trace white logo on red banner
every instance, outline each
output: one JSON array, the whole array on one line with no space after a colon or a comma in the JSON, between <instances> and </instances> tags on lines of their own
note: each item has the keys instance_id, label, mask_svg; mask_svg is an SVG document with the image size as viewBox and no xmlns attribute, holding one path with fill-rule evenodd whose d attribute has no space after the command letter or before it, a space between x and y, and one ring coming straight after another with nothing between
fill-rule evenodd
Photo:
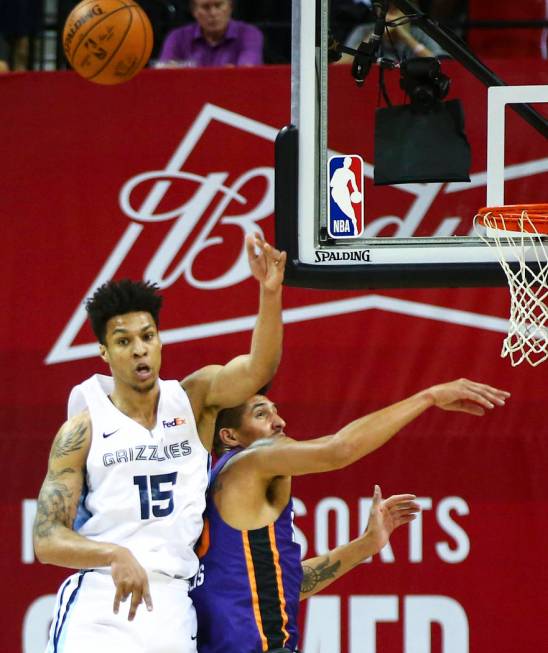
<instances>
[{"instance_id":1,"label":"white logo on red banner","mask_svg":"<svg viewBox=\"0 0 548 653\"><path fill-rule=\"evenodd\" d=\"M95 288L114 277L135 247L148 224L172 221L172 225L150 258L144 265L142 278L156 281L163 290L182 278L191 288L210 291L229 288L246 280L250 275L244 244L244 234L254 232L264 233L260 222L272 215L274 208L274 171L272 167L260 165L242 171L230 185L227 180L235 176L234 170L210 171L200 174L183 168L210 128L239 130L243 137L252 137L273 144L279 130L262 123L211 104L205 104L164 169L144 172L129 179L121 188L119 202L122 212L131 220L90 286L83 292L82 300L91 295ZM473 326L503 333L507 333L507 321L500 318L375 295L368 295L292 308L284 310L284 321L288 323L371 309L378 309ZM389 227L399 237L410 237L417 231L442 188L445 195L486 185L485 173L475 173L468 184L407 184L397 188L411 199L404 217L385 215L369 221L366 229L357 215L355 228L366 237L374 237ZM162 340L166 344L223 335L253 329L256 315L249 314L162 330ZM74 344L86 320L86 312L81 301L44 361L49 364L89 358L97 355L97 343ZM235 227L241 235L237 251L222 259L225 268L216 276L205 278L196 273L202 258L225 241L212 231L220 225ZM546 171L546 159L506 167L508 175L513 179ZM184 201L173 191L179 202L174 208L165 209L163 203L168 192L178 181L190 184L193 190ZM443 219L432 236L451 236L462 220L458 216ZM353 171L357 189L349 192L362 194L360 201L363 207L364 175L372 178L372 165L362 161L363 173ZM247 193L250 185L260 183L263 190L249 203ZM241 205L243 210L237 214L226 215L227 206ZM362 250L358 264L369 261L369 250ZM346 157L339 155L332 160L342 160L342 167ZM349 168L357 164L353 159Z\"/></svg>"}]
</instances>

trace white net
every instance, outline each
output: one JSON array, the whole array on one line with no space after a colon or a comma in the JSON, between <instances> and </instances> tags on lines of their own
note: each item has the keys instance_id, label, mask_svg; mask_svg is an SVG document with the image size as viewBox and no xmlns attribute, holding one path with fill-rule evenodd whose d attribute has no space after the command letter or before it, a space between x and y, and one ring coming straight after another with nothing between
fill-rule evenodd
<instances>
[{"instance_id":1,"label":"white net","mask_svg":"<svg viewBox=\"0 0 548 653\"><path fill-rule=\"evenodd\" d=\"M506 275L510 289L511 301L508 336L504 340L501 353L502 357L509 356L512 365L517 366L525 360L533 366L537 366L548 358L548 259L547 255L548 235L538 230L541 220L535 224L526 210L515 216L506 213L501 209L485 209L473 219L478 234L486 244L495 250L498 260ZM542 224L547 225L548 212L542 219Z\"/></svg>"}]
</instances>

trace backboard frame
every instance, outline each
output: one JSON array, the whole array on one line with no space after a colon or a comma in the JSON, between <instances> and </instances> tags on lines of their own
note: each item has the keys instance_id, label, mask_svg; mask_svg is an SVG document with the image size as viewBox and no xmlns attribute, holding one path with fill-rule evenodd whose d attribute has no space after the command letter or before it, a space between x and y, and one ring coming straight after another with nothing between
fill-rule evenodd
<instances>
[{"instance_id":1,"label":"backboard frame","mask_svg":"<svg viewBox=\"0 0 548 653\"><path fill-rule=\"evenodd\" d=\"M326 161L331 154L348 154L328 151L325 124L327 85L327 44L328 20L325 1L320 4L304 0L293 0L292 95L292 124L279 133L276 143L276 186L275 205L277 246L288 251L286 284L304 287L334 289L419 287L446 287L505 286L506 278L497 260L480 238L412 238L402 239L366 238L348 243L320 237L320 225L325 223L325 206L318 198L325 195ZM486 203L501 204L490 200L501 197L500 186L504 187L504 107L507 103L548 101L548 86L489 88L489 111L498 117L489 120L488 177L496 191L488 192ZM543 119L527 106L524 112L533 114L533 120ZM496 84L504 84L493 75ZM406 262L401 262L403 250ZM482 75L489 70L483 66ZM307 153L299 158L299 151ZM492 138L498 139L495 147Z\"/></svg>"}]
</instances>

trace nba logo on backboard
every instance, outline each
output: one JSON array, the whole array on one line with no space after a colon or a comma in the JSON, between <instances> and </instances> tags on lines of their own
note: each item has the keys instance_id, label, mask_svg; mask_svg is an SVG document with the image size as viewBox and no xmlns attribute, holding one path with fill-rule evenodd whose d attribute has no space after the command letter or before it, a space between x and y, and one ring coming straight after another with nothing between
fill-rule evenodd
<instances>
[{"instance_id":1,"label":"nba logo on backboard","mask_svg":"<svg viewBox=\"0 0 548 653\"><path fill-rule=\"evenodd\" d=\"M328 162L328 188L329 192L328 211L328 235L333 238L355 238L363 235L364 223L363 161L359 155L331 156Z\"/></svg>"}]
</instances>

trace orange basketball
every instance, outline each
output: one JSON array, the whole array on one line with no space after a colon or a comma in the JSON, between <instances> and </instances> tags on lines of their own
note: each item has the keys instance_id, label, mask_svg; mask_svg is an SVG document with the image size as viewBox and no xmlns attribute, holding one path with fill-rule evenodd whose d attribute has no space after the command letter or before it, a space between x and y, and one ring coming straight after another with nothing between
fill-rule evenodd
<instances>
[{"instance_id":1,"label":"orange basketball","mask_svg":"<svg viewBox=\"0 0 548 653\"><path fill-rule=\"evenodd\" d=\"M131 0L83 0L69 14L63 30L63 46L66 57L73 69L86 80L101 84L117 84L127 81L137 74L146 64L150 56L153 43L153 33L149 19L141 7Z\"/></svg>"}]
</instances>

